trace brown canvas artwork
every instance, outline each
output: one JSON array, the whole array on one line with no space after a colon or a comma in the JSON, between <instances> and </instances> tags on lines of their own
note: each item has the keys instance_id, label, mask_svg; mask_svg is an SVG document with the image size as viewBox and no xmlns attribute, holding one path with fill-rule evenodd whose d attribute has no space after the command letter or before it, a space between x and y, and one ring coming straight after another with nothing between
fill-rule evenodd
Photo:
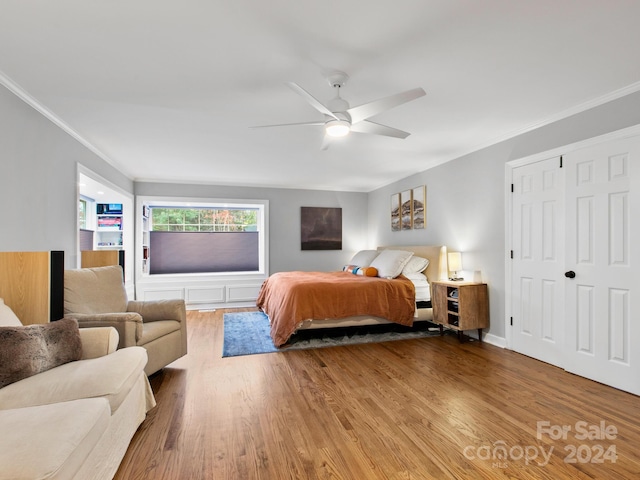
<instances>
[{"instance_id":1,"label":"brown canvas artwork","mask_svg":"<svg viewBox=\"0 0 640 480\"><path fill-rule=\"evenodd\" d=\"M301 250L342 250L342 208L313 207L301 207Z\"/></svg>"}]
</instances>

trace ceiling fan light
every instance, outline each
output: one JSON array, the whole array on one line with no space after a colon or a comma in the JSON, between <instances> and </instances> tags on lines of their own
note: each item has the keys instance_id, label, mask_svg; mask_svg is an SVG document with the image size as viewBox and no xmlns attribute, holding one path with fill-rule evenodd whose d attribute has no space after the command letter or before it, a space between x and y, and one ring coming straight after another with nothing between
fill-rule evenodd
<instances>
[{"instance_id":1,"label":"ceiling fan light","mask_svg":"<svg viewBox=\"0 0 640 480\"><path fill-rule=\"evenodd\" d=\"M342 137L347 135L350 131L350 122L343 120L331 120L326 123L325 128L326 134L333 137Z\"/></svg>"}]
</instances>

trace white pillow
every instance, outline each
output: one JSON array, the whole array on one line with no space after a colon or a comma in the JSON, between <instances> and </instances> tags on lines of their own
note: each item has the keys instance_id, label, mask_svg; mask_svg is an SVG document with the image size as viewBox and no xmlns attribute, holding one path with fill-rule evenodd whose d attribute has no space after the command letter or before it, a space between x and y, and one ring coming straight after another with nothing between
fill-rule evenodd
<instances>
[{"instance_id":1,"label":"white pillow","mask_svg":"<svg viewBox=\"0 0 640 480\"><path fill-rule=\"evenodd\" d=\"M403 269L402 273L406 276L408 274L415 273L419 273L425 270L429 264L429 260L425 258L413 255L409 260Z\"/></svg>"},{"instance_id":2,"label":"white pillow","mask_svg":"<svg viewBox=\"0 0 640 480\"><path fill-rule=\"evenodd\" d=\"M403 275L417 285L420 284L429 285L428 282L427 278L424 274L420 273L404 273L404 271L403 270Z\"/></svg>"},{"instance_id":3,"label":"white pillow","mask_svg":"<svg viewBox=\"0 0 640 480\"><path fill-rule=\"evenodd\" d=\"M21 322L9 306L7 306L2 298L0 298L0 326L22 326Z\"/></svg>"},{"instance_id":4,"label":"white pillow","mask_svg":"<svg viewBox=\"0 0 640 480\"><path fill-rule=\"evenodd\" d=\"M348 265L354 265L360 267L366 267L370 266L373 260L378 256L379 252L376 250L361 250L354 255L350 261Z\"/></svg>"},{"instance_id":5,"label":"white pillow","mask_svg":"<svg viewBox=\"0 0 640 480\"><path fill-rule=\"evenodd\" d=\"M383 250L373 261L370 266L375 267L378 271L378 276L384 278L394 278L401 274L404 267L413 254L412 252L400 250L390 250Z\"/></svg>"}]
</instances>

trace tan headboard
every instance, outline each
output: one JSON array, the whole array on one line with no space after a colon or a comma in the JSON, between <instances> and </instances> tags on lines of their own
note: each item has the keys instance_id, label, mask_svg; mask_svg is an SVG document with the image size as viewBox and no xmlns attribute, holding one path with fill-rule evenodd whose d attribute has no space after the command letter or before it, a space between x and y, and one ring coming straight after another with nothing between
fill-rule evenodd
<instances>
[{"instance_id":1,"label":"tan headboard","mask_svg":"<svg viewBox=\"0 0 640 480\"><path fill-rule=\"evenodd\" d=\"M425 272L428 280L431 281L439 280L441 271L445 270L443 277L447 277L446 266L446 249L442 246L379 246L377 250L391 249L396 250L404 250L413 252L414 255L429 259L429 264Z\"/></svg>"}]
</instances>

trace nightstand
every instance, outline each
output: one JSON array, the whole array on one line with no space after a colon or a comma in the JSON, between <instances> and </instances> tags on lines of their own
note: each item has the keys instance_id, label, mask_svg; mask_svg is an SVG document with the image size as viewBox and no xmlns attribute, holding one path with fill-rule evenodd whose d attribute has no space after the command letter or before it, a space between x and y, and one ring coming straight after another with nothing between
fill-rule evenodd
<instances>
[{"instance_id":1,"label":"nightstand","mask_svg":"<svg viewBox=\"0 0 640 480\"><path fill-rule=\"evenodd\" d=\"M445 327L457 331L460 340L462 341L463 330L477 329L480 343L482 339L482 329L489 327L489 308L487 284L483 283L456 281L433 281L432 289L433 322L439 325L442 334Z\"/></svg>"}]
</instances>

